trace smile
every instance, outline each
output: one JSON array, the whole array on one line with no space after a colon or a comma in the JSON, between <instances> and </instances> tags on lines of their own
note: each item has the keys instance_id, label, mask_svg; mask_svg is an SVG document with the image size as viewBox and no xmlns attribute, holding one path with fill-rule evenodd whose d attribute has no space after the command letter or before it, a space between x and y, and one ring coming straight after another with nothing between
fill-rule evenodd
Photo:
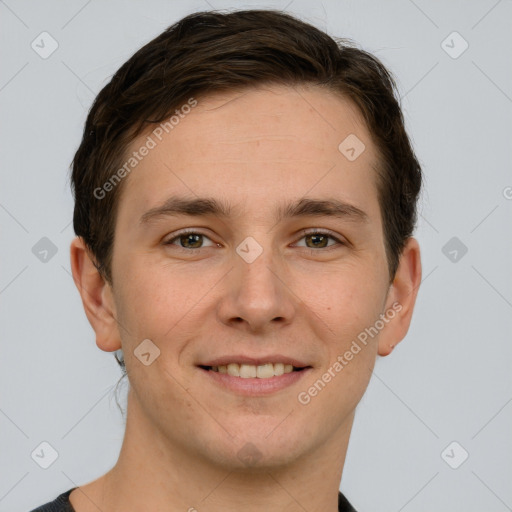
<instances>
[{"instance_id":1,"label":"smile","mask_svg":"<svg viewBox=\"0 0 512 512\"><path fill-rule=\"evenodd\" d=\"M242 364L234 363L228 363L230 364L217 366L201 366L202 368L234 377L247 378L256 378L263 379L270 378L297 371L303 370L305 368L295 367L291 364L275 363L268 363L261 365Z\"/></svg>"},{"instance_id":2,"label":"smile","mask_svg":"<svg viewBox=\"0 0 512 512\"><path fill-rule=\"evenodd\" d=\"M226 365L216 366L198 366L201 372L211 383L220 387L221 389L230 391L243 396L263 396L278 392L296 383L307 375L314 369L310 366L301 368L281 363L268 363L260 365L252 365L244 364L230 363Z\"/></svg>"}]
</instances>

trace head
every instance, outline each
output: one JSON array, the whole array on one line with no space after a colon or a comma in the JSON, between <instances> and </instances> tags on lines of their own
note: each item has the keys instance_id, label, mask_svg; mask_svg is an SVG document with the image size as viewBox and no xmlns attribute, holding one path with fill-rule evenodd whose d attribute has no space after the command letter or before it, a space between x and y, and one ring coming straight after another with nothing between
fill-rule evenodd
<instances>
[{"instance_id":1,"label":"head","mask_svg":"<svg viewBox=\"0 0 512 512\"><path fill-rule=\"evenodd\" d=\"M378 59L344 39L334 39L312 26L282 12L253 10L225 14L210 12L192 14L173 25L134 54L99 93L87 117L82 141L73 161L72 184L75 197L74 228L78 238L72 242L72 270L100 349L110 352L121 348L138 412L155 424L163 436L203 456L232 464L239 449L252 440L269 466L313 448L347 427L370 377L377 354L387 355L408 331L421 273L418 243L412 238L422 174L407 135L392 76ZM299 383L270 397L244 397L206 385L204 365L225 354L286 354L304 363L309 373ZM142 346L158 355L150 365L142 364L136 353L144 339L152 342ZM266 438L270 425L278 425L292 408L297 410L292 421ZM223 427L201 408L193 407L194 400L212 405ZM306 430L309 441L297 447Z\"/></svg>"}]
</instances>

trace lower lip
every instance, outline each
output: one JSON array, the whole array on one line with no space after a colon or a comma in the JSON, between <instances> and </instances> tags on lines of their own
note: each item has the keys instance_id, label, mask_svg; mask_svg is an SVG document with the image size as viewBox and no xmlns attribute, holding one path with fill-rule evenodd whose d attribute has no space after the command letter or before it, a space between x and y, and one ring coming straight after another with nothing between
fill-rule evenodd
<instances>
[{"instance_id":1,"label":"lower lip","mask_svg":"<svg viewBox=\"0 0 512 512\"><path fill-rule=\"evenodd\" d=\"M263 379L257 378L248 378L234 377L227 374L199 368L202 372L214 382L221 386L239 394L246 396L264 396L281 390L297 382L310 372L313 368L308 368L298 371L294 371L278 376Z\"/></svg>"}]
</instances>

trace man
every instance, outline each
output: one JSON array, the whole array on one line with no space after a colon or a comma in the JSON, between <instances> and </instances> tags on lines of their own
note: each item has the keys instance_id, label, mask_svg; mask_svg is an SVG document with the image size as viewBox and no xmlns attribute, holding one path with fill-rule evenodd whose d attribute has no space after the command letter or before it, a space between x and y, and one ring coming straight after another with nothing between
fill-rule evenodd
<instances>
[{"instance_id":1,"label":"man","mask_svg":"<svg viewBox=\"0 0 512 512\"><path fill-rule=\"evenodd\" d=\"M82 141L73 161L72 182L76 201L71 259L73 275L99 348L108 352L122 350L129 383L126 430L118 462L108 473L90 483L71 489L38 510L113 511L317 511L354 510L339 488L356 407L368 385L377 355L386 356L407 334L421 277L420 250L412 235L422 174L406 133L391 76L375 57L281 12L253 10L224 14L209 12L191 14L148 43L124 64L95 100L87 120Z\"/></svg>"}]
</instances>

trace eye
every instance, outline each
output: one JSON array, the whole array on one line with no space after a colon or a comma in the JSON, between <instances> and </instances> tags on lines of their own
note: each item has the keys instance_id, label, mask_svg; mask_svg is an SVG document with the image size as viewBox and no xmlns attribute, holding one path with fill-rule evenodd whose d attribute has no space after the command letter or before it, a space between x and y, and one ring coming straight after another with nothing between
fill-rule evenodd
<instances>
[{"instance_id":1,"label":"eye","mask_svg":"<svg viewBox=\"0 0 512 512\"><path fill-rule=\"evenodd\" d=\"M302 245L302 247L306 247L312 249L320 249L330 247L334 245L344 245L344 243L339 239L331 233L327 231L316 230L312 230L308 232L303 232L303 235L301 239L305 239L305 245ZM329 244L329 239L337 243Z\"/></svg>"},{"instance_id":2,"label":"eye","mask_svg":"<svg viewBox=\"0 0 512 512\"><path fill-rule=\"evenodd\" d=\"M183 231L167 241L163 242L164 245L178 245L179 248L184 249L200 249L208 246L203 245L204 240L208 240L212 243L209 246L219 245L214 243L205 235L195 231L189 230L187 231Z\"/></svg>"},{"instance_id":3,"label":"eye","mask_svg":"<svg viewBox=\"0 0 512 512\"><path fill-rule=\"evenodd\" d=\"M188 250L195 249L197 250L209 247L219 246L219 244L215 243L207 236L200 232L192 230L184 230L175 235L163 243L163 245L176 245L180 249ZM329 249L334 246L345 245L340 239L328 231L314 229L309 231L303 230L301 240L306 240L304 245L297 243L296 246L312 249ZM210 241L209 245L204 245L205 240Z\"/></svg>"}]
</instances>

